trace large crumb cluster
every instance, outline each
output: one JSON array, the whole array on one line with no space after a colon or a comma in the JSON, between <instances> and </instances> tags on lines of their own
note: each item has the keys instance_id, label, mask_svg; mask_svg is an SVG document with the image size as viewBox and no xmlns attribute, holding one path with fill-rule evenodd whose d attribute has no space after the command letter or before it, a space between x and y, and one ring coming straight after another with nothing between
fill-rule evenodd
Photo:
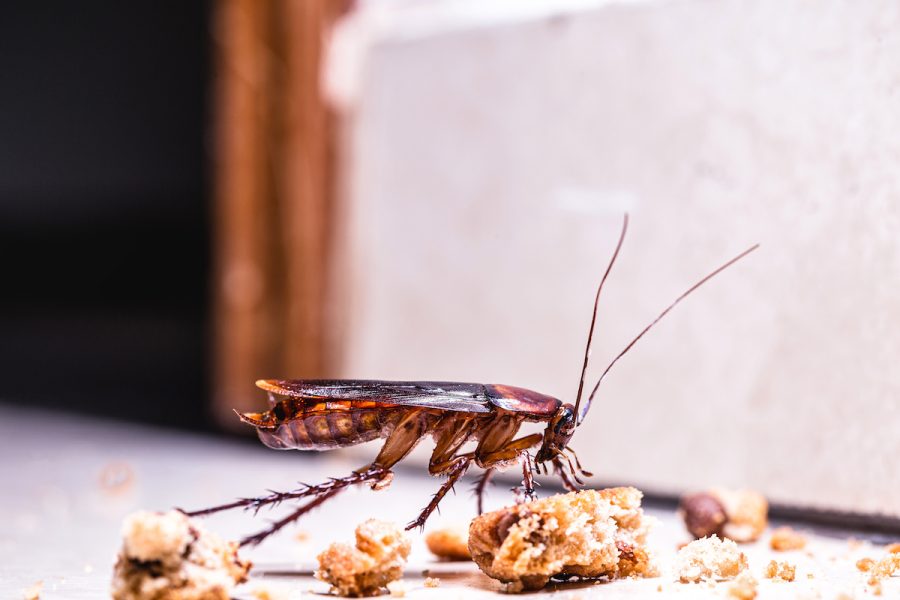
<instances>
[{"instance_id":1,"label":"large crumb cluster","mask_svg":"<svg viewBox=\"0 0 900 600\"><path fill-rule=\"evenodd\" d=\"M318 556L319 570L314 574L317 578L330 584L333 592L343 596L369 596L381 594L391 582L399 580L403 572L403 566L410 552L411 545L404 532L394 524L371 519L356 527L356 547L338 543L333 544Z\"/></svg>"},{"instance_id":2,"label":"large crumb cluster","mask_svg":"<svg viewBox=\"0 0 900 600\"><path fill-rule=\"evenodd\" d=\"M593 577L657 576L657 570L646 547L646 537L651 521L644 517L641 505L642 492L634 488L623 487L603 490L588 490L557 495L484 514L471 521L469 533L469 549L473 559L488 576L510 585L510 589L540 589L554 576L561 575Z\"/></svg>"},{"instance_id":3,"label":"large crumb cluster","mask_svg":"<svg viewBox=\"0 0 900 600\"><path fill-rule=\"evenodd\" d=\"M231 542L224 542L178 511L163 513L141 511L126 517L123 528L123 542L114 570L111 592L113 600L227 600L233 587L245 580L251 564L240 559L237 554L238 544Z\"/></svg>"},{"instance_id":4,"label":"large crumb cluster","mask_svg":"<svg viewBox=\"0 0 900 600\"><path fill-rule=\"evenodd\" d=\"M891 577L900 572L900 552L888 552L884 557L877 561L870 558L865 558L858 561L856 565L859 570L868 573L868 578L867 583L872 586L880 587L881 580Z\"/></svg>"},{"instance_id":5,"label":"large crumb cluster","mask_svg":"<svg viewBox=\"0 0 900 600\"><path fill-rule=\"evenodd\" d=\"M770 544L771 549L777 551L781 551L802 550L806 545L807 541L805 536L789 527L785 527L776 528L772 533Z\"/></svg>"},{"instance_id":6,"label":"large crumb cluster","mask_svg":"<svg viewBox=\"0 0 900 600\"><path fill-rule=\"evenodd\" d=\"M464 561L471 560L471 555L468 546L468 529L462 526L437 529L429 532L425 538L425 542L429 550L437 557L445 560L458 561Z\"/></svg>"},{"instance_id":7,"label":"large crumb cluster","mask_svg":"<svg viewBox=\"0 0 900 600\"><path fill-rule=\"evenodd\" d=\"M682 583L694 583L702 581L713 581L732 580L748 568L747 558L732 540L723 540L714 535L709 537L699 539L692 542L679 550L676 559L676 572L679 579Z\"/></svg>"}]
</instances>

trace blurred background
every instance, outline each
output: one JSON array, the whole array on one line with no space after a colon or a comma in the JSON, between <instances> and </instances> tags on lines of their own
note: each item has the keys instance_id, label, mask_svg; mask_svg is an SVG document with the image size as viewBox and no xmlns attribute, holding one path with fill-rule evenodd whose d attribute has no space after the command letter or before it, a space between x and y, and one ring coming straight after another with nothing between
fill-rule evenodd
<instances>
[{"instance_id":1,"label":"blurred background","mask_svg":"<svg viewBox=\"0 0 900 600\"><path fill-rule=\"evenodd\" d=\"M4 286L0 301L0 403L181 428L247 435L230 412L264 405L252 382L265 376L456 380L521 385L573 401L594 293L627 210L633 225L602 302L591 379L660 310L702 275L755 242L762 248L682 304L612 372L574 445L602 483L628 482L666 497L711 483L758 488L778 504L900 519L896 457L900 455L900 242L900 13L895 3L740 1L547 2L284 0L218 2L73 5L52 10L21 2L3 8L0 29L0 245Z\"/></svg>"}]
</instances>

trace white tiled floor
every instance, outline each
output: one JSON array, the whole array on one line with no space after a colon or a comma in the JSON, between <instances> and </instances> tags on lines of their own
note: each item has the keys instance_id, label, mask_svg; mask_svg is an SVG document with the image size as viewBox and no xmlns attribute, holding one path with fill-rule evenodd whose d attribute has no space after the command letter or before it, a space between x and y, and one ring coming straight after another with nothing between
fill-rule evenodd
<instances>
[{"instance_id":1,"label":"white tiled floor","mask_svg":"<svg viewBox=\"0 0 900 600\"><path fill-rule=\"evenodd\" d=\"M43 580L43 599L106 598L113 557L119 545L119 525L123 516L138 508L203 507L240 496L255 495L267 488L288 490L299 480L311 482L346 473L359 464L333 452L306 457L296 453L270 451L258 445L0 406L0 479L2 483L0 539L0 598L19 598L28 586ZM333 540L351 541L355 525L371 515L407 523L440 483L410 470L399 470L391 489L376 493L363 489L347 492L280 535L246 553L256 564L252 579L235 594L239 598L249 598L253 589L265 587L291 598L327 592L327 586L311 578L316 553ZM786 553L775 557L797 564L797 580L791 584L760 580L760 598L836 598L841 591L862 599L871 595L853 564L862 556L877 557L880 550L866 543L855 548L844 539L813 535L809 551ZM611 598L656 598L673 595L688 598L725 597L728 583L711 587L676 584L670 570L677 544L687 538L676 516L671 511L651 510L659 521L652 543L661 560L662 577L651 580L553 586L542 592L568 600L582 600L587 594ZM466 598L494 596L499 585L479 573L474 565L434 562L417 533L406 579L409 597ZM265 526L265 514L255 519L243 512L210 517L206 524L225 538L235 538ZM444 501L442 514L434 517L428 526L467 521L474 513L474 501L464 488ZM128 465L134 474L133 483L122 491L109 490L100 485L101 473L111 465ZM763 542L745 547L753 572L758 576L772 555ZM502 485L493 487L488 505L496 507L512 498ZM900 578L885 582L882 598L900 598ZM439 588L425 589L423 583L425 570L443 581ZM298 531L308 534L303 542L296 539Z\"/></svg>"}]
</instances>

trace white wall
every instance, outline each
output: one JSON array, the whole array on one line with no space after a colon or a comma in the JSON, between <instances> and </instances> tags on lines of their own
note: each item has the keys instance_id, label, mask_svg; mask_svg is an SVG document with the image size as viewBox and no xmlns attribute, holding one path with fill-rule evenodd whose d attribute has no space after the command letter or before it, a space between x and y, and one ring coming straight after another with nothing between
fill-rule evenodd
<instances>
[{"instance_id":1,"label":"white wall","mask_svg":"<svg viewBox=\"0 0 900 600\"><path fill-rule=\"evenodd\" d=\"M342 154L348 227L337 241L342 258L335 285L335 331L341 332L344 377L472 380L514 384L573 399L594 289L612 249L624 209L632 214L632 229L601 305L594 373L687 284L755 241L762 249L688 300L642 341L609 377L574 446L602 481L630 482L667 493L712 484L756 486L778 502L900 516L900 143L900 4L888 1L659 1L622 4L582 1L557 10L532 1L516 16L514 3L490 2L491 15L478 11L485 3L453 2L367 5L336 32L328 80L347 127Z\"/></svg>"}]
</instances>

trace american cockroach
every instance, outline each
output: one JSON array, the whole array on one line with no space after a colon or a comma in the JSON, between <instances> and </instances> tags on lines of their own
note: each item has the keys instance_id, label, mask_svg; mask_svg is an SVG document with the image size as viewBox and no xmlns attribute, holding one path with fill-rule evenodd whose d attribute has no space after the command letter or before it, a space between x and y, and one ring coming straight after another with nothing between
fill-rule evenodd
<instances>
[{"instance_id":1,"label":"american cockroach","mask_svg":"<svg viewBox=\"0 0 900 600\"><path fill-rule=\"evenodd\" d=\"M369 483L373 490L387 487L393 478L392 468L410 452L429 433L436 442L428 466L429 474L448 477L408 529L421 526L473 463L483 471L476 484L477 508L480 515L485 486L494 471L520 461L523 472L522 493L526 499L534 498L534 472L548 474L548 462L566 489L575 490L583 482L579 475L590 476L581 466L569 442L586 415L603 379L620 358L677 304L704 283L757 248L756 244L712 271L675 299L607 365L583 403L585 381L601 292L623 244L628 225L626 214L616 247L597 288L579 383L574 405L545 394L509 385L421 381L341 380L259 380L256 385L269 393L269 409L260 413L237 413L241 420L255 427L262 442L273 449L329 450L382 438L386 440L373 462L347 476L315 485L301 484L301 488L288 492L276 492L187 513L195 517L241 507L255 510L289 500L311 499L263 531L244 539L241 545L257 543L351 485ZM515 437L524 422L547 423L543 433ZM473 451L460 452L467 441L477 442Z\"/></svg>"}]
</instances>

